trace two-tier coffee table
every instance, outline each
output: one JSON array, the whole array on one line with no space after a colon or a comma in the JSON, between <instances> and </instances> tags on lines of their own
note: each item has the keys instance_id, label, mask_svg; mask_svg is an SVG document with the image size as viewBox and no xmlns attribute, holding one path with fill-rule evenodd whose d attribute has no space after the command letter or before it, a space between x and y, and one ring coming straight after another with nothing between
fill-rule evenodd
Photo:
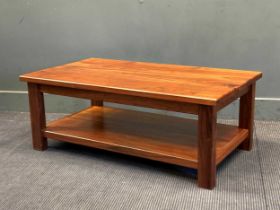
<instances>
[{"instance_id":1,"label":"two-tier coffee table","mask_svg":"<svg viewBox=\"0 0 280 210\"><path fill-rule=\"evenodd\" d=\"M20 80L28 82L33 144L35 150L47 150L47 138L84 145L125 154L131 155L193 168L198 170L198 186L210 189L214 187L216 182L216 166L237 147L244 150L250 150L252 146L252 137L254 114L255 82L263 75L259 72L176 65L149 63L107 59L91 58L76 62L21 75ZM91 99L91 106L84 110L46 124L43 93L53 94L87 99ZM187 113L198 115L198 120L192 120L178 117L113 108L102 107L104 101ZM217 112L235 100L240 98L239 126L217 124Z\"/></svg>"}]
</instances>

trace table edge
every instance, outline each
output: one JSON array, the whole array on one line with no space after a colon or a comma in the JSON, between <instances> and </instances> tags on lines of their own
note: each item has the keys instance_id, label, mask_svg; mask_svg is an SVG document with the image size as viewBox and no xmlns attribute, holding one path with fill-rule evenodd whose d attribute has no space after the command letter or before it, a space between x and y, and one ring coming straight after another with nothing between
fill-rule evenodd
<instances>
[{"instance_id":1,"label":"table edge","mask_svg":"<svg viewBox=\"0 0 280 210\"><path fill-rule=\"evenodd\" d=\"M19 80L24 82L37 84L40 85L48 85L55 86L72 88L84 90L98 91L102 92L119 94L123 94L133 96L145 97L148 98L165 100L177 102L191 103L195 104L215 106L219 104L221 101L235 93L240 89L250 85L255 82L262 77L262 72L258 71L251 71L256 73L256 75L250 79L241 86L237 88L233 88L231 91L220 97L216 99L214 98L201 97L189 96L185 96L173 94L163 94L158 92L142 91L131 89L123 88L119 88L107 86L97 86L90 84L75 83L67 82L67 83L57 80L53 80L40 78L32 77L26 75L33 72L27 73L19 76Z\"/></svg>"}]
</instances>

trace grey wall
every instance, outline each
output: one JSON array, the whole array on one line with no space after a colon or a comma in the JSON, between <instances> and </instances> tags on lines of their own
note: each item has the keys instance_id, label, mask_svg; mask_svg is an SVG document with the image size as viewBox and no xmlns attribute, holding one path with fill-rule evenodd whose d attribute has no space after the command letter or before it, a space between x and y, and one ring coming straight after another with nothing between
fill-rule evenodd
<instances>
[{"instance_id":1,"label":"grey wall","mask_svg":"<svg viewBox=\"0 0 280 210\"><path fill-rule=\"evenodd\" d=\"M26 94L12 91L26 90L25 84L18 82L18 76L22 73L81 59L89 57L102 57L146 61L242 69L263 70L264 77L259 83L257 89L257 96L261 98L257 102L257 117L267 119L280 119L280 85L279 81L280 77L280 14L279 10L280 4L279 0L186 0L97 0L0 0L0 92L0 110L27 110ZM47 96L48 111L60 112L71 111L87 105L86 101ZM223 113L229 116L236 113L236 107L232 106Z\"/></svg>"}]
</instances>

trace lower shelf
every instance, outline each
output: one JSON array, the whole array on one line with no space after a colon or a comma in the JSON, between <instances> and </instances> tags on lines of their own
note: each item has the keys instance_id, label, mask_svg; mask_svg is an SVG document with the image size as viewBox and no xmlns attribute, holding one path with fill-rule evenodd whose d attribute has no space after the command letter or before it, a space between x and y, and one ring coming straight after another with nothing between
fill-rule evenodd
<instances>
[{"instance_id":1,"label":"lower shelf","mask_svg":"<svg viewBox=\"0 0 280 210\"><path fill-rule=\"evenodd\" d=\"M146 158L193 168L198 168L197 131L197 121L181 118L128 110L99 107L90 107L90 108L54 121L49 123L44 131L45 137L54 139L93 147ZM229 125L219 124L217 126L216 153L216 163L218 164L248 136L248 130Z\"/></svg>"}]
</instances>

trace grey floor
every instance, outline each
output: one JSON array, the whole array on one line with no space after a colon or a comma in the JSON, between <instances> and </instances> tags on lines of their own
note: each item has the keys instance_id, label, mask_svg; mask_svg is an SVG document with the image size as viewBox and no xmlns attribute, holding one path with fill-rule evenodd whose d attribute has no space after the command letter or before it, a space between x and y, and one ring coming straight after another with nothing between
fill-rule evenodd
<instances>
[{"instance_id":1,"label":"grey floor","mask_svg":"<svg viewBox=\"0 0 280 210\"><path fill-rule=\"evenodd\" d=\"M42 152L32 150L29 118L28 113L18 113L0 112L0 209L76 209L163 209L237 209L280 209L280 132L280 122L270 122L256 121L256 127L254 148L251 152L237 151L224 161L218 169L217 187L211 191L198 188L194 177L195 171L180 167L103 151L49 140L49 150ZM49 119L59 117L55 114L48 114Z\"/></svg>"}]
</instances>

